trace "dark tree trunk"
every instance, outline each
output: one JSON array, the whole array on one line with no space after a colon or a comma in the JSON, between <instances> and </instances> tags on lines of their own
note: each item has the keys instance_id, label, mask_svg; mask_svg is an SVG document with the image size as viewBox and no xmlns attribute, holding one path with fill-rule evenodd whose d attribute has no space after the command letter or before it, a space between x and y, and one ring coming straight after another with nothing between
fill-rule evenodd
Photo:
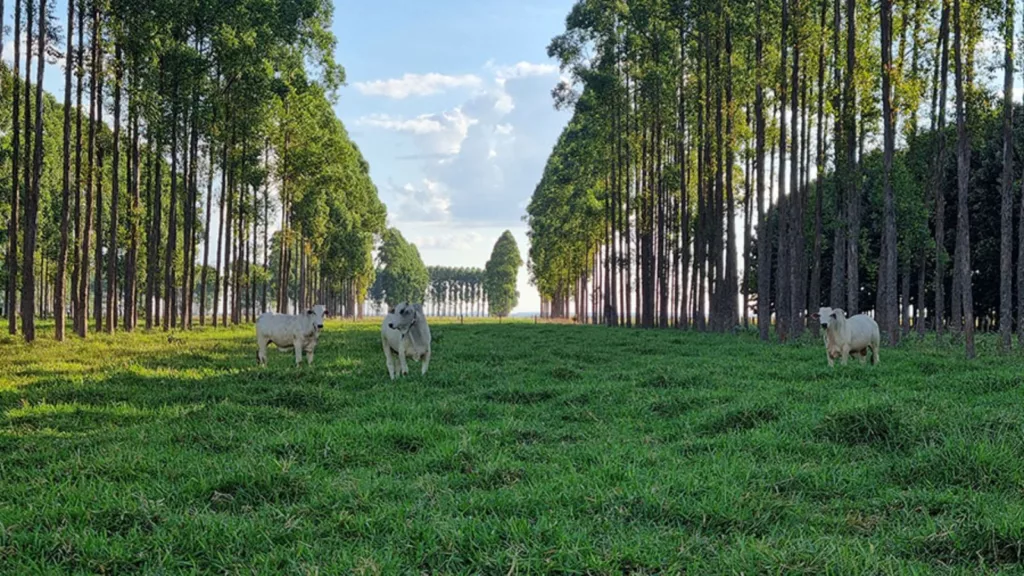
<instances>
[{"instance_id":1,"label":"dark tree trunk","mask_svg":"<svg viewBox=\"0 0 1024 576\"><path fill-rule=\"evenodd\" d=\"M965 61L962 44L961 0L954 0L954 34L957 134L958 141L957 152L957 166L958 202L956 256L959 273L956 279L960 286L964 322L965 350L968 360L975 357L973 296L970 269L970 227L968 209L968 202L971 148L967 126L965 103L964 69Z\"/></svg>"},{"instance_id":2,"label":"dark tree trunk","mask_svg":"<svg viewBox=\"0 0 1024 576\"><path fill-rule=\"evenodd\" d=\"M765 199L765 137L766 125L764 111L764 89L761 75L756 75L755 104L755 155L757 207L758 217L757 243L758 247L758 296L757 300L759 333L761 341L768 341L770 324L771 260L769 249L767 218ZM758 0L757 5L756 59L758 70L763 66L763 35L762 20L763 0Z\"/></svg>"},{"instance_id":3,"label":"dark tree trunk","mask_svg":"<svg viewBox=\"0 0 1024 576\"><path fill-rule=\"evenodd\" d=\"M42 177L43 159L43 80L45 64L45 52L47 32L46 27L46 0L40 0L38 15L38 52L36 76L35 105L35 120L32 171L33 171L31 188L25 203L24 255L23 304L23 335L27 343L35 340L35 307L34 296L35 281L33 269L38 229L37 225L40 196L40 182Z\"/></svg>"},{"instance_id":4,"label":"dark tree trunk","mask_svg":"<svg viewBox=\"0 0 1024 576\"><path fill-rule=\"evenodd\" d=\"M892 104L892 83L891 76L893 64L892 59L892 0L881 0L881 60L884 156L883 157L884 224L881 242L882 250L879 272L879 281L876 313L879 317L882 330L890 345L896 345L899 337L899 326L897 280L898 271L895 202L892 181L892 169L895 144L896 113Z\"/></svg>"},{"instance_id":5,"label":"dark tree trunk","mask_svg":"<svg viewBox=\"0 0 1024 576\"><path fill-rule=\"evenodd\" d=\"M8 280L5 301L7 308L8 330L11 335L17 334L17 292L18 262L17 249L19 234L20 194L19 187L20 133L18 126L20 115L20 94L17 83L20 77L21 0L15 0L15 16L13 70L12 77L15 81L12 92L12 178L11 209L8 225L8 240L7 263ZM26 107L30 104L26 102Z\"/></svg>"},{"instance_id":6,"label":"dark tree trunk","mask_svg":"<svg viewBox=\"0 0 1024 576\"><path fill-rule=\"evenodd\" d=\"M115 46L115 68L113 133L112 144L113 149L112 170L110 236L108 248L107 269L106 322L105 326L107 333L113 334L117 323L116 316L117 303L115 286L117 273L117 251L118 213L120 190L120 156L121 100L123 71L122 52L121 46L118 42Z\"/></svg>"},{"instance_id":7,"label":"dark tree trunk","mask_svg":"<svg viewBox=\"0 0 1024 576\"><path fill-rule=\"evenodd\" d=\"M999 332L1001 345L1004 352L1010 350L1012 345L1012 330L1013 308L1012 294L1013 270L1013 187L1014 171L1013 167L1014 145L1012 128L1013 120L1013 58L1015 1L1007 0L1005 8L1004 51L1004 71L1003 166L1001 188L1000 298Z\"/></svg>"},{"instance_id":8,"label":"dark tree trunk","mask_svg":"<svg viewBox=\"0 0 1024 576\"><path fill-rule=\"evenodd\" d=\"M65 325L66 321L65 308L65 286L66 270L69 241L70 216L69 211L71 179L71 133L72 93L73 43L75 15L74 10L74 0L68 0L67 35L67 47L66 51L64 107L62 188L60 242L54 291L55 337L56 341L63 341L65 337Z\"/></svg>"}]
</instances>

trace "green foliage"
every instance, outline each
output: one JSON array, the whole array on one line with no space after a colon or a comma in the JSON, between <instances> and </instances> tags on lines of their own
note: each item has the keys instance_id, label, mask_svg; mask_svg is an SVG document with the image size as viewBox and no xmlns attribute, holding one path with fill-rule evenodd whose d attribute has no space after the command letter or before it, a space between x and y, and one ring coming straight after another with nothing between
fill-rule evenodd
<instances>
[{"instance_id":1,"label":"green foliage","mask_svg":"<svg viewBox=\"0 0 1024 576\"><path fill-rule=\"evenodd\" d=\"M485 268L485 286L491 314L498 317L506 317L518 303L519 294L516 286L518 270L523 263L515 240L510 231L506 230L496 242Z\"/></svg>"},{"instance_id":2,"label":"green foliage","mask_svg":"<svg viewBox=\"0 0 1024 576\"><path fill-rule=\"evenodd\" d=\"M379 286L374 288L372 292L375 303L379 306L382 302L394 306L402 302L423 303L430 278L426 268L415 245L407 242L396 228L389 228L384 232L382 243L378 251L378 261L380 265L376 275Z\"/></svg>"}]
</instances>

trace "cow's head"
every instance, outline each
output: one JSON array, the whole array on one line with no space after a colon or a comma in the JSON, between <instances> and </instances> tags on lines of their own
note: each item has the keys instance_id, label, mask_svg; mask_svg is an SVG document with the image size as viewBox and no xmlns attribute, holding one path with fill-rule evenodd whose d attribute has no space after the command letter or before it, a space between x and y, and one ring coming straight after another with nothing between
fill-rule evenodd
<instances>
[{"instance_id":1,"label":"cow's head","mask_svg":"<svg viewBox=\"0 0 1024 576\"><path fill-rule=\"evenodd\" d=\"M390 329L397 330L403 334L407 332L415 322L419 312L418 304L411 304L407 302L403 302L389 310L389 316L387 325Z\"/></svg>"},{"instance_id":2,"label":"cow's head","mask_svg":"<svg viewBox=\"0 0 1024 576\"><path fill-rule=\"evenodd\" d=\"M325 306L318 304L306 311L306 316L311 319L318 330L323 329L324 318L327 313Z\"/></svg>"},{"instance_id":3,"label":"cow's head","mask_svg":"<svg viewBox=\"0 0 1024 576\"><path fill-rule=\"evenodd\" d=\"M818 320L822 326L827 326L828 323L833 310L831 307L820 307L818 312L811 314L811 317Z\"/></svg>"},{"instance_id":4,"label":"cow's head","mask_svg":"<svg viewBox=\"0 0 1024 576\"><path fill-rule=\"evenodd\" d=\"M828 320L827 324L831 323L838 320L845 320L846 316L845 311L839 308L833 308L828 316Z\"/></svg>"}]
</instances>

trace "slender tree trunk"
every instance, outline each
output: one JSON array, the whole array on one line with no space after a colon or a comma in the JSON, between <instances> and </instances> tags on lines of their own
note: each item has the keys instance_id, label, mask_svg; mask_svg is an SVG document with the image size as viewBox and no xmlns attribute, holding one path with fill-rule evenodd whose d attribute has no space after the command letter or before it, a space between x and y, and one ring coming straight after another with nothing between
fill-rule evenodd
<instances>
[{"instance_id":1,"label":"slender tree trunk","mask_svg":"<svg viewBox=\"0 0 1024 576\"><path fill-rule=\"evenodd\" d=\"M45 52L47 32L46 26L47 14L46 0L40 0L38 12L38 52L36 76L35 105L35 142L33 148L33 173L31 191L25 204L24 268L26 272L23 281L23 294L28 295L28 302L23 295L23 335L27 343L35 340L35 317L34 286L35 280L32 270L35 254L38 229L37 225L40 196L40 182L42 177L43 159L43 90L42 86L45 64Z\"/></svg>"},{"instance_id":2,"label":"slender tree trunk","mask_svg":"<svg viewBox=\"0 0 1024 576\"><path fill-rule=\"evenodd\" d=\"M26 0L26 40L24 81L22 85L24 93L24 128L23 187L24 192L22 222L22 255L21 270L22 274L21 297L21 315L23 332L26 321L26 307L30 315L34 314L34 306L35 298L34 293L29 287L34 288L34 282L30 282L35 276L35 271L33 267L27 265L34 256L29 256L29 247L25 244L28 234L28 214L32 200L32 184L33 136L31 87L32 65L31 57L33 50L35 0Z\"/></svg>"},{"instance_id":3,"label":"slender tree trunk","mask_svg":"<svg viewBox=\"0 0 1024 576\"><path fill-rule=\"evenodd\" d=\"M96 214L95 232L96 236L95 259L94 311L95 331L98 332L102 331L103 311L103 283L102 279L103 269L102 249L103 227L103 202L102 198L103 182L103 165L104 149L97 144L95 174L96 193L95 191ZM96 49L96 67L93 72L98 76L97 85L95 115L93 121L98 127L102 126L104 77L103 72L104 57L102 39L97 16L96 18L98 45Z\"/></svg>"},{"instance_id":4,"label":"slender tree trunk","mask_svg":"<svg viewBox=\"0 0 1024 576\"><path fill-rule=\"evenodd\" d=\"M786 194L787 108L787 57L789 38L789 0L782 0L782 22L780 41L779 138L778 154L779 160L779 200L777 206L778 243L777 248L778 255L776 293L776 329L779 340L785 342L789 332L788 324L790 308L789 293L789 269L791 252L788 245L789 238L788 229L792 190L788 198Z\"/></svg>"},{"instance_id":5,"label":"slender tree trunk","mask_svg":"<svg viewBox=\"0 0 1024 576\"><path fill-rule=\"evenodd\" d=\"M765 200L765 153L766 125L764 111L764 89L762 77L759 73L756 77L755 100L755 155L757 207L758 217L757 243L758 247L758 296L757 300L759 336L762 341L768 341L770 325L771 259L768 236L767 214ZM756 16L757 20L755 46L757 67L760 70L764 64L763 55L763 31L762 22L763 0L757 0Z\"/></svg>"},{"instance_id":6,"label":"slender tree trunk","mask_svg":"<svg viewBox=\"0 0 1024 576\"><path fill-rule=\"evenodd\" d=\"M801 176L800 163L802 156L801 148L800 109L800 58L801 36L800 29L802 17L799 0L792 0L792 10L793 60L790 87L792 119L790 165L789 216L788 244L792 253L786 258L788 265L788 271L780 270L780 274L788 274L788 308L787 331L790 337L797 338L801 335L801 312L800 308L802 291L801 282L801 262L805 259L804 250L802 218L803 205L800 181Z\"/></svg>"},{"instance_id":7,"label":"slender tree trunk","mask_svg":"<svg viewBox=\"0 0 1024 576\"><path fill-rule=\"evenodd\" d=\"M72 260L72 282L73 328L76 333L80 333L85 322L87 303L80 297L81 289L89 270L82 268L82 253L81 246L83 241L82 226L82 157L83 142L82 137L82 103L84 68L84 36L85 22L84 17L85 9L84 0L79 5L77 20L78 47L77 45L75 73L76 77L75 138L74 211L74 248Z\"/></svg>"},{"instance_id":8,"label":"slender tree trunk","mask_svg":"<svg viewBox=\"0 0 1024 576\"><path fill-rule=\"evenodd\" d=\"M120 190L120 159L121 97L123 72L122 51L121 46L118 42L115 46L115 61L114 108L112 149L113 157L112 161L110 238L108 246L107 265L106 326L106 332L112 335L116 326L116 296L115 283L117 268L117 251L118 213Z\"/></svg>"},{"instance_id":9,"label":"slender tree trunk","mask_svg":"<svg viewBox=\"0 0 1024 576\"><path fill-rule=\"evenodd\" d=\"M895 144L896 113L892 104L892 84L891 75L893 66L892 57L892 0L881 0L881 62L884 154L883 159L884 222L882 239L882 250L879 274L878 296L876 305L882 330L887 336L889 345L896 345L899 337L897 291L897 244L895 202L892 181L892 169Z\"/></svg>"},{"instance_id":10,"label":"slender tree trunk","mask_svg":"<svg viewBox=\"0 0 1024 576\"><path fill-rule=\"evenodd\" d=\"M948 41L949 33L949 0L943 0L940 19L939 40L940 47L937 51L940 63L936 67L938 88L936 110L937 123L936 130L938 139L935 166L933 170L934 177L933 186L935 198L935 209L934 222L936 254L935 259L935 277L934 281L935 299L934 314L937 340L941 340L944 331L945 303L945 264L948 257L945 247L945 178L947 155L945 120L948 77L949 51Z\"/></svg>"},{"instance_id":11,"label":"slender tree trunk","mask_svg":"<svg viewBox=\"0 0 1024 576\"><path fill-rule=\"evenodd\" d=\"M65 284L70 222L69 206L70 200L71 124L72 74L73 60L72 56L75 14L74 13L74 0L68 0L67 39L65 74L63 141L63 158L60 244L57 265L54 308L55 316L55 340L64 341L66 320L65 309Z\"/></svg>"},{"instance_id":12,"label":"slender tree trunk","mask_svg":"<svg viewBox=\"0 0 1024 576\"><path fill-rule=\"evenodd\" d=\"M138 224L141 216L140 179L140 152L139 111L137 106L131 106L131 148L130 189L132 196L132 211L130 225L129 268L126 278L125 303L125 329L129 331L134 330L138 323L138 249L139 235Z\"/></svg>"},{"instance_id":13,"label":"slender tree trunk","mask_svg":"<svg viewBox=\"0 0 1024 576\"><path fill-rule=\"evenodd\" d=\"M205 326L209 262L210 234L210 228L215 157L215 148L212 137L208 139L209 157L207 172L207 194L205 214L204 237L203 242L204 246L203 263L201 271L200 287L199 320L200 326ZM214 116L214 124L217 118Z\"/></svg>"},{"instance_id":14,"label":"slender tree trunk","mask_svg":"<svg viewBox=\"0 0 1024 576\"><path fill-rule=\"evenodd\" d=\"M17 333L17 298L18 254L17 250L19 234L20 195L19 187L20 133L18 126L20 115L20 92L17 83L20 77L21 0L15 0L15 19L13 69L12 77L14 80L12 100L12 165L11 210L8 225L8 240L7 263L8 280L5 301L7 307L8 327L9 334L13 335ZM25 107L30 104L26 100Z\"/></svg>"},{"instance_id":15,"label":"slender tree trunk","mask_svg":"<svg viewBox=\"0 0 1024 576\"><path fill-rule=\"evenodd\" d=\"M857 117L854 78L856 70L856 0L846 0L847 54L847 62L844 92L843 112L845 125L843 132L846 139L846 170L845 174L848 230L847 239L847 256L846 261L847 315L853 315L859 312L859 294L860 288L859 267L860 214L861 194L856 154L857 148Z\"/></svg>"},{"instance_id":16,"label":"slender tree trunk","mask_svg":"<svg viewBox=\"0 0 1024 576\"><path fill-rule=\"evenodd\" d=\"M822 304L821 297L822 251L824 242L823 235L823 204L824 188L822 184L825 176L825 125L824 106L826 61L825 63L827 0L822 0L819 23L820 39L818 58L818 88L817 101L816 166L817 180L815 184L815 214L813 255L808 304L808 309L814 313ZM820 322L811 322L810 326L815 337L819 336Z\"/></svg>"},{"instance_id":17,"label":"slender tree trunk","mask_svg":"<svg viewBox=\"0 0 1024 576\"><path fill-rule=\"evenodd\" d=\"M956 254L959 273L956 280L961 286L962 309L964 318L965 346L967 359L975 358L973 298L970 269L970 229L968 209L968 191L970 167L971 149L968 131L965 104L964 68L965 62L962 45L962 31L961 0L954 0L954 38L957 130L958 140L957 152L958 168L957 178L958 192L957 235Z\"/></svg>"},{"instance_id":18,"label":"slender tree trunk","mask_svg":"<svg viewBox=\"0 0 1024 576\"><path fill-rule=\"evenodd\" d=\"M163 325L163 330L167 331L177 326L176 288L175 283L176 277L175 254L177 250L177 228L178 158L178 93L177 88L174 92L172 107L171 132L170 202L168 212L168 236L165 250L164 273L164 289L165 295Z\"/></svg>"},{"instance_id":19,"label":"slender tree trunk","mask_svg":"<svg viewBox=\"0 0 1024 576\"><path fill-rule=\"evenodd\" d=\"M1013 302L1012 298L1013 278L1013 183L1014 177L1013 158L1014 154L1013 127L1013 61L1015 0L1006 0L1004 31L1004 71L1003 166L1001 188L1001 233L1000 266L1000 304L999 327L1001 345L1004 352L1009 351L1012 345Z\"/></svg>"}]
</instances>

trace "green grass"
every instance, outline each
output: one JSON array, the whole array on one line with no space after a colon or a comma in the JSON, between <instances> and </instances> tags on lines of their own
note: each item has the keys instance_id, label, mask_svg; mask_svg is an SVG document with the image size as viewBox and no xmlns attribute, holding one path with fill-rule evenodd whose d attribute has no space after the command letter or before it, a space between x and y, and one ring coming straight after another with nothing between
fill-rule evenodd
<instances>
[{"instance_id":1,"label":"green grass","mask_svg":"<svg viewBox=\"0 0 1024 576\"><path fill-rule=\"evenodd\" d=\"M1024 572L1024 373L1019 356L999 357L990 351L968 364L959 350L914 343L901 350L882 350L880 366L829 367L819 340L800 346L764 346L751 337L511 323L435 324L431 373L389 382L375 324L327 323L313 368L294 369L293 356L272 350L268 369L257 368L252 328L125 336L26 346L13 339L0 340L0 574L91 573L553 573L834 574Z\"/></svg>"}]
</instances>

